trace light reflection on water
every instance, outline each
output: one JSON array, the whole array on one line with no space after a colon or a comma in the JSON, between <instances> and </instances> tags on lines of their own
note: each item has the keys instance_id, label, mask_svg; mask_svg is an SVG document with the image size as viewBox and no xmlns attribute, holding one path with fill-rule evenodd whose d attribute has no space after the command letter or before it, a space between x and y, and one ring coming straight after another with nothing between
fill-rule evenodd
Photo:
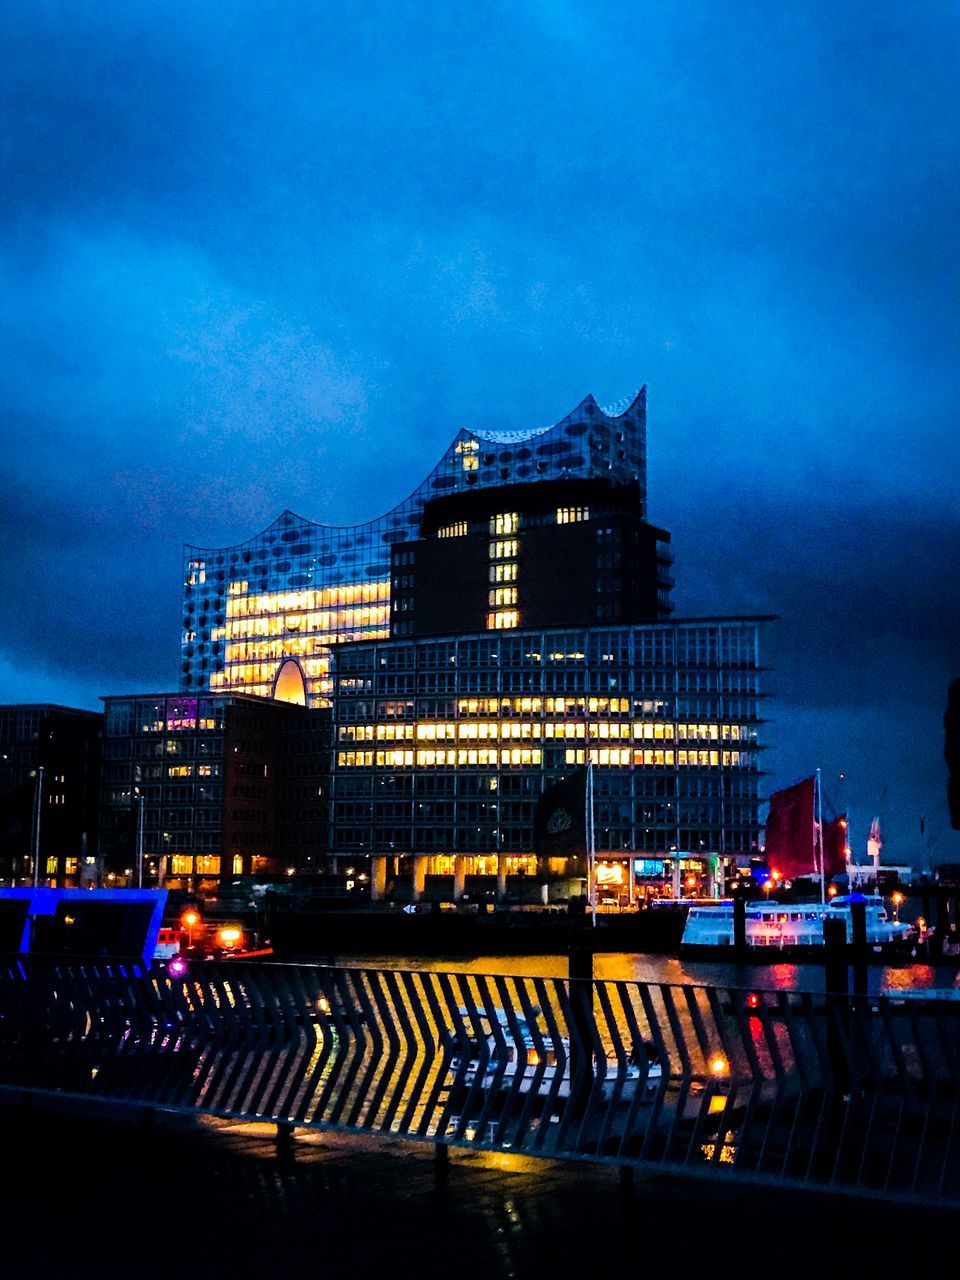
<instances>
[{"instance_id":1,"label":"light reflection on water","mask_svg":"<svg viewBox=\"0 0 960 1280\"><path fill-rule=\"evenodd\" d=\"M742 965L682 960L676 957L633 953L598 953L594 959L594 977L602 979L744 988L816 991L824 990L823 966L813 963L794 964ZM556 955L481 956L467 959L457 957L367 956L339 955L337 965L405 970L558 978L567 976L567 957ZM893 989L960 987L960 969L955 965L914 964L898 966L868 965L868 989L872 993Z\"/></svg>"}]
</instances>

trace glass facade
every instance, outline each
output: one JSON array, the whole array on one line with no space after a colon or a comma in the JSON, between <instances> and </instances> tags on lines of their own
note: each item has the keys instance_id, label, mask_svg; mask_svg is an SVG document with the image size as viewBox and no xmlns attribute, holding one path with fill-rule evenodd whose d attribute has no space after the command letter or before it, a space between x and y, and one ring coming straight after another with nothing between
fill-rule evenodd
<instances>
[{"instance_id":1,"label":"glass facade","mask_svg":"<svg viewBox=\"0 0 960 1280\"><path fill-rule=\"evenodd\" d=\"M453 638L356 644L336 651L335 742L331 851L344 854L531 856L534 807L544 787L590 760L594 764L595 826L598 854L628 852L652 858L683 852L744 858L757 853L760 713L759 619L733 619L558 631L477 634Z\"/></svg>"},{"instance_id":2,"label":"glass facade","mask_svg":"<svg viewBox=\"0 0 960 1280\"><path fill-rule=\"evenodd\" d=\"M422 484L392 511L368 523L350 527L325 526L286 512L255 538L233 547L216 549L184 548L181 690L186 693L241 692L270 697L283 659L296 658L304 673L308 705L328 705L333 691L331 657L334 647L345 642L387 638L391 633L391 548L419 538L425 503L448 495L551 480L599 479L634 488L642 515L646 504L646 431L644 391L623 404L602 410L591 395L559 423L539 431L492 435L462 430ZM511 628L518 624L508 607L491 609L491 628ZM586 518L581 511L564 509L556 515L560 523ZM439 536L456 537L465 530L454 524Z\"/></svg>"}]
</instances>

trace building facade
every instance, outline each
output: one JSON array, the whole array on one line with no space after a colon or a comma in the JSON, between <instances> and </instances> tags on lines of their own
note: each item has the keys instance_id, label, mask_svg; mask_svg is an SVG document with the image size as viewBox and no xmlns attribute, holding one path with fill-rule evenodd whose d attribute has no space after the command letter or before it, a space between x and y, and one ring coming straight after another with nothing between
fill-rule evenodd
<instances>
[{"instance_id":1,"label":"building facade","mask_svg":"<svg viewBox=\"0 0 960 1280\"><path fill-rule=\"evenodd\" d=\"M409 885L419 894L433 878L455 892L508 889L507 876L564 897L575 891L586 870L572 859L537 860L532 845L534 807L543 789L591 761L593 770L595 844L600 867L613 898L635 898L647 882L673 882L681 872L688 889L716 888L758 853L761 703L758 620L731 618L629 626L493 633L343 646L336 653L336 748L330 829L331 853L349 861L374 857L374 883Z\"/></svg>"},{"instance_id":2,"label":"building facade","mask_svg":"<svg viewBox=\"0 0 960 1280\"><path fill-rule=\"evenodd\" d=\"M130 883L138 877L138 857L142 848L145 884L160 880L171 887L214 887L218 882L248 876L279 876L293 866L309 867L325 851L326 785L329 775L329 713L247 695L214 695L200 698L174 694L105 698L100 846L104 862L103 877L107 883Z\"/></svg>"},{"instance_id":3,"label":"building facade","mask_svg":"<svg viewBox=\"0 0 960 1280\"><path fill-rule=\"evenodd\" d=\"M565 894L578 890L584 869L572 859L537 864L533 847L533 808L545 786L589 762L593 765L597 854L614 896L634 898L645 881L717 889L723 877L759 851L760 618L672 620L669 535L647 521L645 393L605 410L590 396L563 420L543 430L502 434L460 431L433 471L405 501L375 521L348 528L319 525L286 511L260 535L233 548L185 548L181 695L193 700L245 694L329 710L331 775L323 784L325 833L318 843L309 834L293 865L315 856L344 875L367 859L375 892L480 887L508 893L510 876Z\"/></svg>"},{"instance_id":4,"label":"building facade","mask_svg":"<svg viewBox=\"0 0 960 1280\"><path fill-rule=\"evenodd\" d=\"M22 704L0 706L0 879L11 885L34 879L40 885L78 885L96 855L101 746L102 717L99 713L47 704ZM39 863L35 867L35 851L39 847Z\"/></svg>"},{"instance_id":5,"label":"building facade","mask_svg":"<svg viewBox=\"0 0 960 1280\"><path fill-rule=\"evenodd\" d=\"M416 490L394 509L369 523L348 527L323 526L286 511L257 537L233 547L209 549L186 546L184 556L181 668L182 693L235 692L272 696L283 659L295 658L304 673L308 706L328 705L333 694L332 653L338 644L391 637L407 619L392 601L394 580L406 577L399 549L443 528L424 530L424 509L444 498L470 501L476 493L498 489L535 491L547 482L600 481L606 490L629 492L629 505L638 521L646 519L646 415L644 390L625 404L604 410L589 396L561 422L538 431L494 435L460 430L441 460ZM554 509L577 507L572 495L569 502L559 496ZM451 514L454 525L463 517Z\"/></svg>"}]
</instances>

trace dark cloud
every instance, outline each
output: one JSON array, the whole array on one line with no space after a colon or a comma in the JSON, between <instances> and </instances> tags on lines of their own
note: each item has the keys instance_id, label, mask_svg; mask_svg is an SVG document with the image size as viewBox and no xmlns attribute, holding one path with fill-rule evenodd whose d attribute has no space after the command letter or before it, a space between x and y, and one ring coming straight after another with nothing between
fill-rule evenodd
<instances>
[{"instance_id":1,"label":"dark cloud","mask_svg":"<svg viewBox=\"0 0 960 1280\"><path fill-rule=\"evenodd\" d=\"M642 8L545 1L476 7L288 3L266 6L37 3L5 10L0 72L5 199L0 217L0 410L2 414L0 696L90 699L99 691L175 683L180 542L226 545L264 526L285 506L331 523L361 520L395 503L418 482L459 425L523 428L556 420L592 389L603 402L650 383L651 514L676 532L681 611L770 611L772 780L845 769L855 809L883 808L904 851L920 812L942 812L937 735L946 677L960 673L956 564L960 561L956 353L960 331L958 14L950 4L737 5L667 1Z\"/></svg>"}]
</instances>

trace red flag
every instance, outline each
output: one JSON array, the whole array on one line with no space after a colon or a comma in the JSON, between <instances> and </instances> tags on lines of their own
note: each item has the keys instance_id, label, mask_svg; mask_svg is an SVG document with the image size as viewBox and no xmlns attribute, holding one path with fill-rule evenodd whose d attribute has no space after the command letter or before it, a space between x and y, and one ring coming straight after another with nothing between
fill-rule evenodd
<instances>
[{"instance_id":1,"label":"red flag","mask_svg":"<svg viewBox=\"0 0 960 1280\"><path fill-rule=\"evenodd\" d=\"M815 780L812 776L790 787L772 794L766 826L766 861L770 871L778 870L785 880L817 873L819 869L816 862L814 809L815 801Z\"/></svg>"},{"instance_id":2,"label":"red flag","mask_svg":"<svg viewBox=\"0 0 960 1280\"><path fill-rule=\"evenodd\" d=\"M827 878L836 875L845 873L848 856L848 823L846 815L841 815L823 824L824 873Z\"/></svg>"}]
</instances>

